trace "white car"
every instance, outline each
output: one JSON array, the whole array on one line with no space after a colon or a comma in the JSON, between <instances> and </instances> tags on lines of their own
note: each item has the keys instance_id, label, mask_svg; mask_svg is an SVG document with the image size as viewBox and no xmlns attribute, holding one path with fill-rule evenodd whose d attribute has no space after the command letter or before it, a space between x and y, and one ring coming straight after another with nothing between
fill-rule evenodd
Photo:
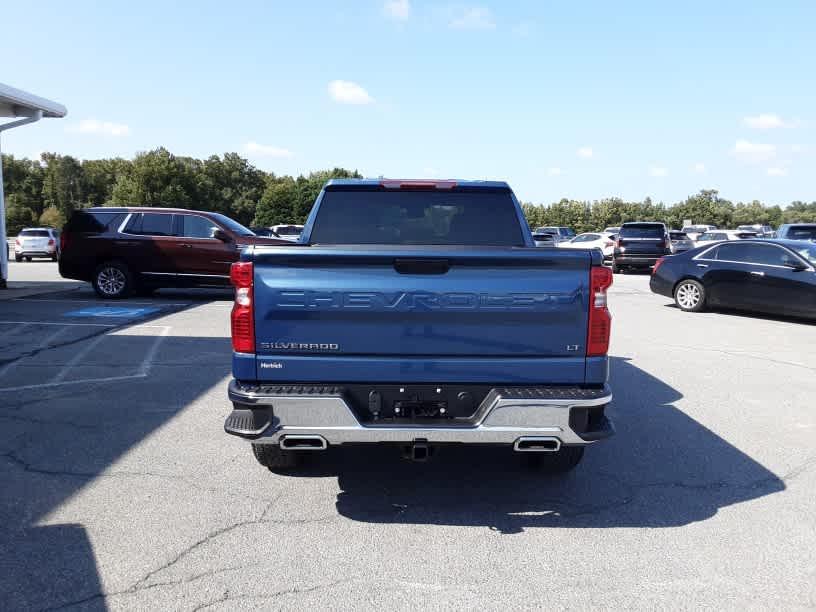
<instances>
[{"instance_id":1,"label":"white car","mask_svg":"<svg viewBox=\"0 0 816 612\"><path fill-rule=\"evenodd\" d=\"M611 259L614 251L614 243L615 235L607 232L589 232L580 234L568 241L563 241L558 244L559 247L564 248L597 249L603 253L604 259Z\"/></svg>"},{"instance_id":2,"label":"white car","mask_svg":"<svg viewBox=\"0 0 816 612\"><path fill-rule=\"evenodd\" d=\"M303 225L287 224L282 224L280 225L275 225L270 228L276 236L282 239L292 241L296 241L299 239L304 227Z\"/></svg>"},{"instance_id":3,"label":"white car","mask_svg":"<svg viewBox=\"0 0 816 612\"><path fill-rule=\"evenodd\" d=\"M754 239L758 238L758 234L754 231L728 230L711 230L713 231L708 231L701 235L694 241L696 246L700 246L710 242L736 240L747 239Z\"/></svg>"},{"instance_id":4,"label":"white car","mask_svg":"<svg viewBox=\"0 0 816 612\"><path fill-rule=\"evenodd\" d=\"M687 235L690 240L695 241L703 234L709 231L713 230L717 230L717 227L713 225L693 225L689 226L684 226L681 231Z\"/></svg>"},{"instance_id":5,"label":"white car","mask_svg":"<svg viewBox=\"0 0 816 612\"><path fill-rule=\"evenodd\" d=\"M24 228L20 232L15 240L14 249L15 261L19 262L23 260L31 261L33 257L38 257L49 258L56 262L59 256L59 244L60 242L59 231L52 228Z\"/></svg>"}]
</instances>

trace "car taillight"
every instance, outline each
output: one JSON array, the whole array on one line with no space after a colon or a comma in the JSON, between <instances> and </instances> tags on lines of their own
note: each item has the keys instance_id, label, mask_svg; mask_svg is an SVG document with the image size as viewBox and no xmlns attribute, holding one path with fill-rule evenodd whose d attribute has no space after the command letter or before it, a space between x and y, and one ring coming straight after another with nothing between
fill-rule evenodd
<instances>
[{"instance_id":1,"label":"car taillight","mask_svg":"<svg viewBox=\"0 0 816 612\"><path fill-rule=\"evenodd\" d=\"M56 243L55 242L53 238L50 238L47 244L49 246L55 246Z\"/></svg>"},{"instance_id":2,"label":"car taillight","mask_svg":"<svg viewBox=\"0 0 816 612\"><path fill-rule=\"evenodd\" d=\"M601 266L592 266L590 274L590 291L587 344L587 356L604 356L608 352L611 329L611 314L607 307L607 289L612 285L613 275L611 269Z\"/></svg>"},{"instance_id":3,"label":"car taillight","mask_svg":"<svg viewBox=\"0 0 816 612\"><path fill-rule=\"evenodd\" d=\"M663 263L665 258L661 256L655 263L652 270L652 275L656 274L659 268Z\"/></svg>"},{"instance_id":4,"label":"car taillight","mask_svg":"<svg viewBox=\"0 0 816 612\"><path fill-rule=\"evenodd\" d=\"M16 238L15 240L15 244L17 245L21 245L21 242L19 238Z\"/></svg>"},{"instance_id":5,"label":"car taillight","mask_svg":"<svg viewBox=\"0 0 816 612\"><path fill-rule=\"evenodd\" d=\"M231 265L230 276L231 282L235 289L235 299L231 314L231 333L233 350L242 353L255 353L255 346L253 304L253 282L254 272L252 262L236 262Z\"/></svg>"}]
</instances>

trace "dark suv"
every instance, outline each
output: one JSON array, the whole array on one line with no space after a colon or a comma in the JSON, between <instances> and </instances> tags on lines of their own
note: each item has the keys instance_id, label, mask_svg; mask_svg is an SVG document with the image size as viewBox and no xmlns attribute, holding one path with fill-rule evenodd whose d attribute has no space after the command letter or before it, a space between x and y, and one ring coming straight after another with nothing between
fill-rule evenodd
<instances>
[{"instance_id":1,"label":"dark suv","mask_svg":"<svg viewBox=\"0 0 816 612\"><path fill-rule=\"evenodd\" d=\"M665 224L656 222L630 222L622 225L614 247L612 269L614 273L629 269L638 269L647 270L654 266L657 260L666 255L671 255L671 243Z\"/></svg>"},{"instance_id":2,"label":"dark suv","mask_svg":"<svg viewBox=\"0 0 816 612\"><path fill-rule=\"evenodd\" d=\"M242 247L257 244L293 246L291 242L275 238L260 237L230 218L217 213L165 208L104 208L83 209L75 212L63 229L61 237L60 273L62 277L91 282L97 294L104 298L122 298L134 293L148 293L159 287L229 286L230 265L238 260Z\"/></svg>"}]
</instances>

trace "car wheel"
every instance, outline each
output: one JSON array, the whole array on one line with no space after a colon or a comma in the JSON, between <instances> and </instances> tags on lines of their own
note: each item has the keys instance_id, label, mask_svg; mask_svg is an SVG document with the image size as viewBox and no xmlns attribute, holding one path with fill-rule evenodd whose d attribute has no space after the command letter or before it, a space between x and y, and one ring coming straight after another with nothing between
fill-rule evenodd
<instances>
[{"instance_id":1,"label":"car wheel","mask_svg":"<svg viewBox=\"0 0 816 612\"><path fill-rule=\"evenodd\" d=\"M24 257L15 255L15 261L19 263L20 262L24 259L22 258Z\"/></svg>"},{"instance_id":2,"label":"car wheel","mask_svg":"<svg viewBox=\"0 0 816 612\"><path fill-rule=\"evenodd\" d=\"M30 257L25 257L26 262L31 262L32 260L32 258Z\"/></svg>"},{"instance_id":3,"label":"car wheel","mask_svg":"<svg viewBox=\"0 0 816 612\"><path fill-rule=\"evenodd\" d=\"M612 266L612 270L613 274L618 274L621 272L621 268L613 261Z\"/></svg>"},{"instance_id":4,"label":"car wheel","mask_svg":"<svg viewBox=\"0 0 816 612\"><path fill-rule=\"evenodd\" d=\"M92 283L95 291L100 297L108 299L119 299L125 297L130 294L133 285L131 275L127 266L120 262L107 262L98 266L95 271Z\"/></svg>"},{"instance_id":5,"label":"car wheel","mask_svg":"<svg viewBox=\"0 0 816 612\"><path fill-rule=\"evenodd\" d=\"M302 457L298 452L294 451L283 450L279 446L271 444L252 444L253 455L260 464L273 472L292 470L300 465Z\"/></svg>"},{"instance_id":6,"label":"car wheel","mask_svg":"<svg viewBox=\"0 0 816 612\"><path fill-rule=\"evenodd\" d=\"M51 260L55 262L58 261L58 256L59 255L55 254L51 256Z\"/></svg>"},{"instance_id":7,"label":"car wheel","mask_svg":"<svg viewBox=\"0 0 816 612\"><path fill-rule=\"evenodd\" d=\"M701 312L705 307L705 303L706 299L705 290L702 284L695 280L687 279L680 282L676 287L674 293L675 302L680 309L687 312Z\"/></svg>"},{"instance_id":8,"label":"car wheel","mask_svg":"<svg viewBox=\"0 0 816 612\"><path fill-rule=\"evenodd\" d=\"M550 474L556 474L569 472L580 464L584 455L585 450L583 446L562 446L559 451L550 453L529 453L527 458L535 468Z\"/></svg>"}]
</instances>

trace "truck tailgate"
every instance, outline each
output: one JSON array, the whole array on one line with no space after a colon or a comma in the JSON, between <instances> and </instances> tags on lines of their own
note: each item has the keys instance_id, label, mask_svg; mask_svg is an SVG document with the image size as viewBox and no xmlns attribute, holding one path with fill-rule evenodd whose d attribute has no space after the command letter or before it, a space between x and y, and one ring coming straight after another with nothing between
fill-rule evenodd
<instances>
[{"instance_id":1,"label":"truck tailgate","mask_svg":"<svg viewBox=\"0 0 816 612\"><path fill-rule=\"evenodd\" d=\"M493 248L433 247L311 247L295 248L257 247L254 253L255 333L259 380L317 381L348 380L352 371L357 379L405 382L454 376L459 382L495 379L535 382L581 383L584 379L591 253L580 251L498 247Z\"/></svg>"}]
</instances>

